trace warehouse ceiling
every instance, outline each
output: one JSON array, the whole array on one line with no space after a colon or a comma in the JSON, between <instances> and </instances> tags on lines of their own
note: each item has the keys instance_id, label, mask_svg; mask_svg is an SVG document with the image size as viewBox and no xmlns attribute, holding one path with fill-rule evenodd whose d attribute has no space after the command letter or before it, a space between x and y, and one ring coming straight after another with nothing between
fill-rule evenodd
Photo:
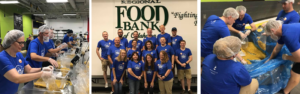
<instances>
[{"instance_id":1,"label":"warehouse ceiling","mask_svg":"<svg viewBox=\"0 0 300 94\"><path fill-rule=\"evenodd\" d=\"M68 0L68 2L62 3L49 3L45 0L18 0L19 2L18 6L23 7L21 8L26 8L28 11L21 13L24 14L47 14L44 16L38 16L41 17L44 19L55 19L60 18L79 19L85 19L89 17L89 0ZM78 14L76 15L69 15L67 16L62 14ZM5 0L0 0L3 1Z\"/></svg>"}]
</instances>

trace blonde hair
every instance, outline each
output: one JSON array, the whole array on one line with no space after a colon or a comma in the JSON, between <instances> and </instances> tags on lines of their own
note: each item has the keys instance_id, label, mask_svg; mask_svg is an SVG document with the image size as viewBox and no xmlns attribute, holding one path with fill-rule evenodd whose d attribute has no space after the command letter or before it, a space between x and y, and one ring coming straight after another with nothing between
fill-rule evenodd
<instances>
[{"instance_id":1,"label":"blonde hair","mask_svg":"<svg viewBox=\"0 0 300 94\"><path fill-rule=\"evenodd\" d=\"M161 64L167 63L169 59L168 55L166 51L162 51L159 53L162 53L164 57L165 58L161 58Z\"/></svg>"},{"instance_id":2,"label":"blonde hair","mask_svg":"<svg viewBox=\"0 0 300 94\"><path fill-rule=\"evenodd\" d=\"M125 55L125 56L122 60L121 56L122 52L128 53L123 49L122 50L121 48L120 53L117 57L116 59L118 62L123 61L127 62L127 55Z\"/></svg>"}]
</instances>

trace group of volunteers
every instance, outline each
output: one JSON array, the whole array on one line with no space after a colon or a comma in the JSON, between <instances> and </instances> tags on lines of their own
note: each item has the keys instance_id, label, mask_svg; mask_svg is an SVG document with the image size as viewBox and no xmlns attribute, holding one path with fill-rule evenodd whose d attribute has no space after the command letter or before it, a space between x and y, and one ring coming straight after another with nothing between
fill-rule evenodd
<instances>
[{"instance_id":1,"label":"group of volunteers","mask_svg":"<svg viewBox=\"0 0 300 94\"><path fill-rule=\"evenodd\" d=\"M31 41L28 47L25 59L20 52L24 46L25 42L25 38L23 32L19 30L12 30L8 31L3 40L2 46L4 50L0 52L0 89L1 93L8 94L13 94L17 93L18 89L20 83L27 83L35 80L39 78L47 78L51 77L53 73L54 67L59 67L54 57L57 57L59 53L63 53L62 49L66 49L68 46L72 47L69 37L73 35L73 31L69 30L64 39L62 44L62 42L58 40L56 42L57 44L55 45L52 39L54 38L54 29L46 25L44 25L39 27L38 32L39 32L37 38L33 39L33 38L30 39ZM42 66L48 62L48 66Z\"/></svg>"},{"instance_id":2,"label":"group of volunteers","mask_svg":"<svg viewBox=\"0 0 300 94\"><path fill-rule=\"evenodd\" d=\"M144 88L144 94L153 94L154 87L159 87L160 94L172 94L173 79L175 75L174 67L176 63L177 69L178 78L181 82L182 88L183 89L182 93L187 93L191 94L194 93L190 90L191 80L191 71L189 63L191 63L192 59L192 54L190 49L185 47L186 46L186 42L181 36L177 35L177 30L174 26L172 29L172 36L165 32L165 26L161 24L160 29L160 34L156 37L152 36L152 29L150 28L147 29L147 36L142 40L138 39L139 35L137 31L134 31L133 34L134 39L129 41L123 37L123 30L118 28L117 32L118 36L112 40L108 40L108 34L105 30L102 34L103 40L99 40L96 52L100 60L101 60L104 79L106 88L108 87L107 78L107 67L109 67L111 71L111 80L112 92L110 93L117 94L123 94L122 87L125 83L125 82L128 76L129 90L129 94L139 94L140 84L142 84ZM185 90L185 84L184 77L186 77L187 81L188 91ZM100 56L99 49L101 49L101 54Z\"/></svg>"},{"instance_id":3,"label":"group of volunteers","mask_svg":"<svg viewBox=\"0 0 300 94\"><path fill-rule=\"evenodd\" d=\"M201 57L203 61L201 61L201 68L202 66L201 75L201 94L253 94L257 91L258 87L258 82L256 79L252 79L247 71L243 65L246 63L243 59L239 54L241 46L241 40L246 37L252 32L256 30L255 24L253 22L249 14L246 13L246 8L243 6L237 6L236 9L232 8L228 8L224 10L222 18L215 15L210 16L207 20L201 32ZM265 63L274 58L280 51L285 44L292 55L290 56L285 54L281 56L283 60L289 60L294 62L293 66L291 70L291 75L287 85L284 89L279 92L284 94L288 94L298 84L300 80L300 37L300 25L299 21L300 19L299 15L293 8L294 0L281 0L283 10L280 11L276 19L277 20L270 20L265 24L263 26L265 33L262 35L270 36L274 40L278 42L275 47L269 59ZM252 30L245 30L245 25L250 24ZM236 56L241 63L237 62L233 60Z\"/></svg>"}]
</instances>

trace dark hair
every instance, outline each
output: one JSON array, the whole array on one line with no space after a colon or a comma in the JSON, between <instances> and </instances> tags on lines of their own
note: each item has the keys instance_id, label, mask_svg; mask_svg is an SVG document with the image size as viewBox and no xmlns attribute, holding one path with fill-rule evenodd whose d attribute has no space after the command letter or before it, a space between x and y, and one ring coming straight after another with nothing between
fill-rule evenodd
<instances>
[{"instance_id":1,"label":"dark hair","mask_svg":"<svg viewBox=\"0 0 300 94\"><path fill-rule=\"evenodd\" d=\"M187 43L186 42L185 40L181 40L180 43L183 42Z\"/></svg>"},{"instance_id":2,"label":"dark hair","mask_svg":"<svg viewBox=\"0 0 300 94\"><path fill-rule=\"evenodd\" d=\"M137 51L136 51L132 53L130 60L133 61L134 61L133 58L134 55L136 54L138 57L138 59L136 60L140 61L140 56L139 56Z\"/></svg>"},{"instance_id":3,"label":"dark hair","mask_svg":"<svg viewBox=\"0 0 300 94\"><path fill-rule=\"evenodd\" d=\"M151 54L147 54L145 58L146 58L145 61L145 71L148 71L148 64L150 63L151 64L150 68L151 66L151 70L154 70L154 59L152 55ZM147 61L147 57L150 56L152 60L150 61L152 62L149 62Z\"/></svg>"},{"instance_id":4,"label":"dark hair","mask_svg":"<svg viewBox=\"0 0 300 94\"><path fill-rule=\"evenodd\" d=\"M148 42L149 44L150 42L151 46L152 51L154 49L154 45L153 45L152 41L148 40L147 42L146 40L145 46L145 50L148 50L147 45Z\"/></svg>"}]
</instances>

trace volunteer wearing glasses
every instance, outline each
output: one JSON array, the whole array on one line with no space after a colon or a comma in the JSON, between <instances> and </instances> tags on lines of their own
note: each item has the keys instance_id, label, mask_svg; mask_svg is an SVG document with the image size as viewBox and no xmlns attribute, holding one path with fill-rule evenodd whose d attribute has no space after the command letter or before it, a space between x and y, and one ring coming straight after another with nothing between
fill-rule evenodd
<instances>
[{"instance_id":1,"label":"volunteer wearing glasses","mask_svg":"<svg viewBox=\"0 0 300 94\"><path fill-rule=\"evenodd\" d=\"M56 67L58 66L57 62L51 58L47 57L44 57L46 53L46 47L45 49L46 45L45 42L49 42L49 34L48 36L50 29L48 26L44 25L40 27L39 26L38 33L39 31L38 37L30 42L28 52L27 50L26 58L25 58L28 63L29 63L31 67L36 68L41 68L42 66L42 62L46 62L47 61Z\"/></svg>"},{"instance_id":2,"label":"volunteer wearing glasses","mask_svg":"<svg viewBox=\"0 0 300 94\"><path fill-rule=\"evenodd\" d=\"M43 78L47 78L51 76L52 74L51 72L53 68L51 67L44 67L42 72L40 68L32 68L28 63L20 52L22 48L23 48L25 43L24 38L24 34L22 31L16 30L11 30L5 35L3 43L4 51L0 52L0 70L1 68L0 75L1 73L0 80L0 88L1 94L14 94L18 91L19 83L23 83L28 82L41 77Z\"/></svg>"}]
</instances>

